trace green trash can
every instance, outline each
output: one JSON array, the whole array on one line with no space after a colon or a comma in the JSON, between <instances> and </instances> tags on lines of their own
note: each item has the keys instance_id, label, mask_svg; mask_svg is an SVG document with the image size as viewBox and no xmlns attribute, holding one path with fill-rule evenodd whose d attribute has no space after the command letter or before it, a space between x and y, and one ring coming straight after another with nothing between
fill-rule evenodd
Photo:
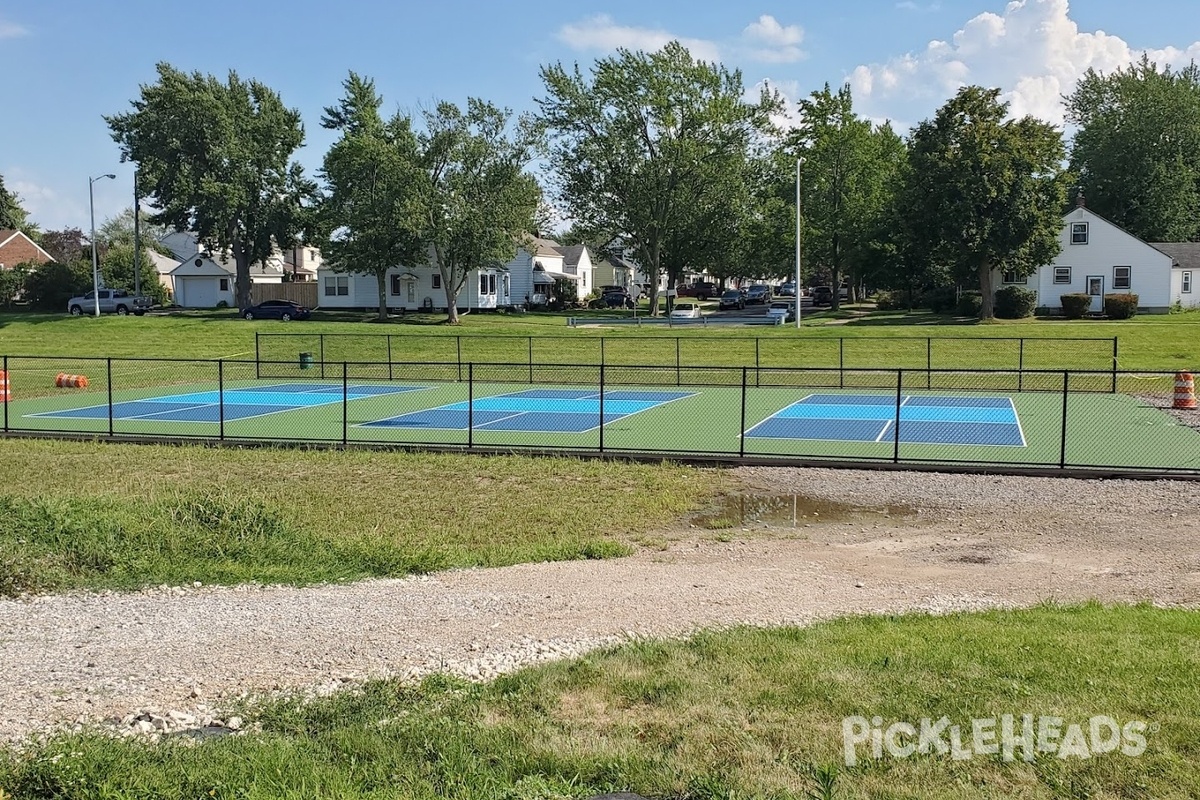
<instances>
[{"instance_id":1,"label":"green trash can","mask_svg":"<svg viewBox=\"0 0 1200 800\"><path fill-rule=\"evenodd\" d=\"M314 363L313 354L310 352L299 352L300 368L304 370L311 369Z\"/></svg>"}]
</instances>

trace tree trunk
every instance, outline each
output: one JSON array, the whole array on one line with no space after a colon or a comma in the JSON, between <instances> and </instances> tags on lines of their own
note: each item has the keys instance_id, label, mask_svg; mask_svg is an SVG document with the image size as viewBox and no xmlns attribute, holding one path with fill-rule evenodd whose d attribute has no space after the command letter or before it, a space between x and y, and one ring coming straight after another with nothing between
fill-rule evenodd
<instances>
[{"instance_id":1,"label":"tree trunk","mask_svg":"<svg viewBox=\"0 0 1200 800\"><path fill-rule=\"evenodd\" d=\"M250 307L250 266L248 254L241 248L234 248L235 264L235 302L240 312Z\"/></svg>"},{"instance_id":2,"label":"tree trunk","mask_svg":"<svg viewBox=\"0 0 1200 800\"><path fill-rule=\"evenodd\" d=\"M989 260L985 258L981 262L978 268L978 273L981 296L980 320L994 320L994 299L992 287L992 266Z\"/></svg>"},{"instance_id":3,"label":"tree trunk","mask_svg":"<svg viewBox=\"0 0 1200 800\"><path fill-rule=\"evenodd\" d=\"M838 311L840 308L840 289L841 281L840 258L840 248L838 236L834 235L832 244L831 283L832 294L831 301L831 311Z\"/></svg>"},{"instance_id":4,"label":"tree trunk","mask_svg":"<svg viewBox=\"0 0 1200 800\"><path fill-rule=\"evenodd\" d=\"M387 276L386 271L377 272L377 284L379 305L378 312L378 320L381 322L386 322L388 318L387 297L386 291L387 287Z\"/></svg>"},{"instance_id":5,"label":"tree trunk","mask_svg":"<svg viewBox=\"0 0 1200 800\"><path fill-rule=\"evenodd\" d=\"M461 322L457 311L457 293L453 288L453 283L445 273L445 270L440 270L442 273L442 282L446 299L447 307L447 322L455 326Z\"/></svg>"}]
</instances>

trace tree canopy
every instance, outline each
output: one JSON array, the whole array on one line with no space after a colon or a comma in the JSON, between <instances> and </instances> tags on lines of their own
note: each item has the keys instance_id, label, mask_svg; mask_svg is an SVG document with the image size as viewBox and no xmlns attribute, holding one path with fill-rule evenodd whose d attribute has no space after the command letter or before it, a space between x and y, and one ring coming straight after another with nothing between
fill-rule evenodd
<instances>
[{"instance_id":1,"label":"tree canopy","mask_svg":"<svg viewBox=\"0 0 1200 800\"><path fill-rule=\"evenodd\" d=\"M1060 168L1066 153L1059 130L1031 117L1006 119L1009 104L999 101L999 90L967 85L938 110L934 118L920 123L911 139L904 213L910 232L950 266L959 281L977 280L982 296L981 319L994 318L992 271L998 269L1025 276L1057 256L1068 181Z\"/></svg>"},{"instance_id":2,"label":"tree canopy","mask_svg":"<svg viewBox=\"0 0 1200 800\"><path fill-rule=\"evenodd\" d=\"M1105 75L1090 68L1067 99L1067 120L1079 127L1072 144L1070 164L1090 208L1146 241L1200 241L1200 67L1193 63L1182 70L1160 69L1145 56L1140 62Z\"/></svg>"},{"instance_id":3,"label":"tree canopy","mask_svg":"<svg viewBox=\"0 0 1200 800\"><path fill-rule=\"evenodd\" d=\"M153 222L195 232L200 240L232 254L236 264L236 298L239 309L249 305L250 265L270 257L275 246L290 247L307 224L304 203L316 189L291 157L305 139L299 111L285 107L279 95L261 82L243 80L232 70L225 81L197 72L186 74L165 63L157 65L158 83L142 86L140 98L132 102L133 111L106 117L114 139L120 145L122 160L138 164L139 195L147 197L157 210Z\"/></svg>"},{"instance_id":4,"label":"tree canopy","mask_svg":"<svg viewBox=\"0 0 1200 800\"><path fill-rule=\"evenodd\" d=\"M27 212L22 206L17 195L5 187L3 175L0 175L0 230L10 229L23 231L29 234L33 227L29 222Z\"/></svg>"}]
</instances>

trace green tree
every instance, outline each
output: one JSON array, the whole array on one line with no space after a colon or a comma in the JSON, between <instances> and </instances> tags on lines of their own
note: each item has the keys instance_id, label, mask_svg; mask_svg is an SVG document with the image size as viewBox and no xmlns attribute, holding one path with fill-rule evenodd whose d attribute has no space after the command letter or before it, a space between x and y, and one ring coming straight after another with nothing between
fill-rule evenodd
<instances>
[{"instance_id":1,"label":"green tree","mask_svg":"<svg viewBox=\"0 0 1200 800\"><path fill-rule=\"evenodd\" d=\"M683 248L690 247L689 237L719 210L710 182L736 182L729 172L746 160L753 135L770 127L769 115L780 108L778 97L764 91L755 102L747 102L741 73L697 60L677 41L651 54L620 49L614 56L597 61L587 78L577 64L571 71L558 64L540 70L547 94L538 101L540 119L552 138L548 157L556 178L555 192L568 213L588 230L613 232L635 253L652 287L651 306L657 310L657 285L665 266L675 273L684 267L697 267Z\"/></svg>"},{"instance_id":2,"label":"green tree","mask_svg":"<svg viewBox=\"0 0 1200 800\"><path fill-rule=\"evenodd\" d=\"M904 159L900 138L886 125L875 128L870 121L855 114L850 86L845 84L835 94L827 84L799 103L801 122L791 139L792 153L803 160L801 175L805 259L813 268L829 274L834 291L831 307L836 310L840 303L838 287L849 273L851 293L857 292L858 279L865 266L869 232L873 232L876 218L888 201L889 177Z\"/></svg>"},{"instance_id":3,"label":"green tree","mask_svg":"<svg viewBox=\"0 0 1200 800\"><path fill-rule=\"evenodd\" d=\"M398 114L385 122L379 112L382 102L373 82L352 72L343 84L346 93L337 106L326 108L321 125L342 135L324 157L322 175L329 188L319 207L318 216L323 233L322 253L325 264L336 271L375 275L377 282L380 320L387 320L387 272L392 267L424 263L427 257L421 234L420 180L421 170L418 142L409 118Z\"/></svg>"},{"instance_id":4,"label":"green tree","mask_svg":"<svg viewBox=\"0 0 1200 800\"><path fill-rule=\"evenodd\" d=\"M525 169L532 159L538 138L530 120L523 118L512 124L511 112L475 98L469 98L465 112L453 103L441 102L424 114L424 129L418 136L421 171L417 194L421 216L420 239L429 249L442 278L450 324L458 324L457 300L471 272L509 262L534 226L542 195L536 180Z\"/></svg>"},{"instance_id":5,"label":"green tree","mask_svg":"<svg viewBox=\"0 0 1200 800\"><path fill-rule=\"evenodd\" d=\"M90 266L90 245L80 228L65 228L61 230L53 230L42 232L40 239L40 246L56 261L60 263L70 263L80 260L87 260Z\"/></svg>"},{"instance_id":6,"label":"green tree","mask_svg":"<svg viewBox=\"0 0 1200 800\"><path fill-rule=\"evenodd\" d=\"M106 287L134 291L137 283L135 276L134 247L131 241L112 244L107 247L103 258L99 264L100 272ZM161 304L167 301L167 291L157 272L150 264L148 248L143 247L141 257L141 276L140 287L143 295L151 297Z\"/></svg>"},{"instance_id":7,"label":"green tree","mask_svg":"<svg viewBox=\"0 0 1200 800\"><path fill-rule=\"evenodd\" d=\"M171 256L171 250L158 240L173 231L172 227L153 223L153 215L140 209L140 218L137 222L140 230L135 230L134 208L130 206L113 216L106 219L97 230L97 237L100 242L106 245L124 244L132 246L136 238L140 238L142 245L163 255Z\"/></svg>"},{"instance_id":8,"label":"green tree","mask_svg":"<svg viewBox=\"0 0 1200 800\"><path fill-rule=\"evenodd\" d=\"M138 163L139 193L159 209L151 221L180 230L189 230L218 250L231 252L236 265L236 296L239 309L249 306L250 265L270 257L275 245L290 245L311 222L305 213L305 201L315 193L315 186L305 178L298 163L289 160L305 138L299 112L285 107L279 95L259 81L244 81L232 70L225 81L198 73L186 74L164 63L158 64L158 83L142 86L140 99L133 101L133 111L105 118L122 153L122 160Z\"/></svg>"},{"instance_id":9,"label":"green tree","mask_svg":"<svg viewBox=\"0 0 1200 800\"><path fill-rule=\"evenodd\" d=\"M910 235L927 243L934 258L950 265L956 279L965 282L976 279L982 296L981 319L993 319L993 269L1027 275L1057 255L1068 181L1060 166L1066 154L1059 130L1031 117L1007 120L1008 105L999 101L999 90L972 86L963 88L937 112L934 118L920 123L910 141L908 180L903 212Z\"/></svg>"},{"instance_id":10,"label":"green tree","mask_svg":"<svg viewBox=\"0 0 1200 800\"><path fill-rule=\"evenodd\" d=\"M36 265L18 264L11 267L0 270L0 306L6 309L11 308L17 295L24 289L29 270Z\"/></svg>"},{"instance_id":11,"label":"green tree","mask_svg":"<svg viewBox=\"0 0 1200 800\"><path fill-rule=\"evenodd\" d=\"M93 290L93 277L90 263L79 260L68 264L51 262L37 266L26 274L25 290L32 307L39 310L54 311L65 311L69 299Z\"/></svg>"},{"instance_id":12,"label":"green tree","mask_svg":"<svg viewBox=\"0 0 1200 800\"><path fill-rule=\"evenodd\" d=\"M19 198L15 193L8 190L5 186L3 176L0 174L0 230L20 230L28 234L35 229L29 224L27 212L20 203Z\"/></svg>"},{"instance_id":13,"label":"green tree","mask_svg":"<svg viewBox=\"0 0 1200 800\"><path fill-rule=\"evenodd\" d=\"M1067 120L1079 128L1072 141L1070 165L1087 200L1088 207L1146 241L1200 241L1200 68L1194 62L1182 70L1160 69L1145 56L1140 62L1106 75L1089 68L1067 100Z\"/></svg>"}]
</instances>

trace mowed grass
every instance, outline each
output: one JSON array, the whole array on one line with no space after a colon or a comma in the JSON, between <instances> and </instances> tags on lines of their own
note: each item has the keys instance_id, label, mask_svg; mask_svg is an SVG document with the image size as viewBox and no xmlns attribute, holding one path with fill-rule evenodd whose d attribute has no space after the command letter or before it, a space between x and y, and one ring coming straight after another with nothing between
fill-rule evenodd
<instances>
[{"instance_id":1,"label":"mowed grass","mask_svg":"<svg viewBox=\"0 0 1200 800\"><path fill-rule=\"evenodd\" d=\"M686 641L638 641L576 660L528 669L480 686L437 675L414 687L383 680L327 699L272 701L246 712L262 731L193 744L176 740L147 744L90 733L66 735L0 761L0 784L12 798L432 798L540 800L589 797L603 791L634 791L648 797L699 800L834 798L972 800L978 798L1188 798L1200 793L1200 696L1194 680L1200 668L1200 618L1187 611L1091 605L957 615L849 618L800 629L747 629L702 633ZM883 725L944 717L964 729L971 748L971 720L1005 716L1060 717L1062 730L1082 725L1090 758L1061 757L1048 751L1006 763L998 753L958 760L941 753L873 759L868 745L858 747L858 765L844 766L842 719L879 717ZM1147 724L1144 753L1091 753L1089 721L1094 715ZM816 773L826 775L825 792L817 792Z\"/></svg>"},{"instance_id":2,"label":"mowed grass","mask_svg":"<svg viewBox=\"0 0 1200 800\"><path fill-rule=\"evenodd\" d=\"M0 595L82 588L129 588L155 584L270 582L299 584L408 574L453 568L622 555L641 534L670 524L724 484L722 473L663 464L613 464L564 458L481 457L369 451L336 452L293 449L223 449L7 439L0 448Z\"/></svg>"},{"instance_id":3,"label":"mowed grass","mask_svg":"<svg viewBox=\"0 0 1200 800\"><path fill-rule=\"evenodd\" d=\"M492 336L492 342L466 341L463 360L524 362L529 358L527 337L567 337L558 341L534 339L536 363L598 363L600 336L608 339L605 357L610 364L675 364L674 338L680 337L679 357L685 366L753 366L754 347L749 338L762 338L760 357L764 366L837 366L837 337L865 339L847 348L846 367L925 367L924 343L900 340L929 337L1001 338L1118 337L1121 369L1164 370L1200 368L1200 355L1194 346L1200 311L1171 315L1144 315L1128 321L1077 321L1033 319L987 323L921 313L881 312L851 320L838 320L828 311L811 314L801 332L790 326L651 326L567 327L565 315L466 315L459 327L440 325L433 316L391 324L369 323L370 315L321 314L306 322L242 321L232 312L193 312L168 316L77 318L53 314L0 314L0 351L9 355L254 359L254 332L306 334L291 347L279 341L266 356L295 360L299 351L312 349L316 334L393 335L392 360L454 360L459 354L454 337ZM1108 369L1112 356L1100 345L1039 346L1034 342L1026 354L1028 368ZM1016 353L1006 346L977 347L944 345L934 356L937 367L968 368L1015 368ZM387 344L379 340L331 346L326 360L385 360ZM671 339L671 344L638 341L649 337ZM712 344L713 337L729 344Z\"/></svg>"}]
</instances>

